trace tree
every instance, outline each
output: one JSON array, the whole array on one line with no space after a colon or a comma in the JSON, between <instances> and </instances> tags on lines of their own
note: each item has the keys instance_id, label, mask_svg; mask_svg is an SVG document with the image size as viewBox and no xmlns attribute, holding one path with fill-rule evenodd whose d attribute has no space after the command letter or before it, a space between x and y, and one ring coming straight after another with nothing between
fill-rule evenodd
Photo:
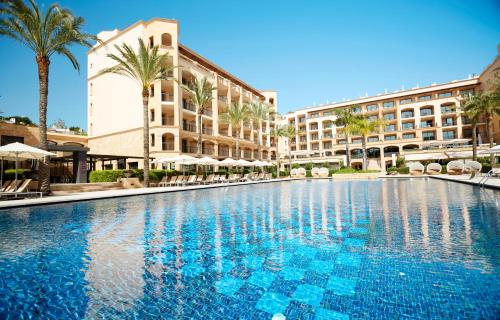
<instances>
[{"instance_id":1,"label":"tree","mask_svg":"<svg viewBox=\"0 0 500 320\"><path fill-rule=\"evenodd\" d=\"M52 56L57 53L69 59L75 69L79 71L79 63L70 50L71 45L80 45L91 48L90 40L97 40L96 36L83 32L84 19L78 16L74 16L72 12L55 4L50 5L45 11L40 9L34 0L29 0L29 6L21 0L11 0L0 2L0 34L18 41L32 50L35 54L35 59L38 67L39 89L39 123L40 149L48 150L47 135L47 108L48 102L49 68ZM40 186L41 191L46 194L50 192L50 171L47 159L39 162Z\"/></svg>"},{"instance_id":2,"label":"tree","mask_svg":"<svg viewBox=\"0 0 500 320\"><path fill-rule=\"evenodd\" d=\"M288 139L288 148L289 168L289 174L291 178L292 161L291 154L291 140L295 138L296 138L297 133L298 133L294 125L292 125L288 124L281 129L282 131L280 132L282 137L284 137Z\"/></svg>"},{"instance_id":3,"label":"tree","mask_svg":"<svg viewBox=\"0 0 500 320\"><path fill-rule=\"evenodd\" d=\"M483 102L480 94L472 94L468 94L463 96L463 103L462 101L464 111L467 116L470 120L472 125L472 142L473 160L477 162L477 124L480 120L482 114L478 111L481 109L479 106Z\"/></svg>"},{"instance_id":4,"label":"tree","mask_svg":"<svg viewBox=\"0 0 500 320\"><path fill-rule=\"evenodd\" d=\"M340 109L333 109L333 112L336 118L334 122L337 127L344 127L340 131L344 135L346 143L345 142L346 154L346 163L347 167L350 167L350 157L349 142L349 138L352 134L353 124L358 118L355 114L354 110L357 106L353 106Z\"/></svg>"},{"instance_id":5,"label":"tree","mask_svg":"<svg viewBox=\"0 0 500 320\"><path fill-rule=\"evenodd\" d=\"M278 140L280 137L284 137L285 135L285 131L283 126L277 126L271 130L269 135L277 140ZM277 171L277 176L279 179L280 175L280 158L278 141L277 141L276 150Z\"/></svg>"},{"instance_id":6,"label":"tree","mask_svg":"<svg viewBox=\"0 0 500 320\"><path fill-rule=\"evenodd\" d=\"M197 123L196 125L198 137L197 146L197 150L198 156L202 156L202 117L208 105L213 99L212 91L216 89L207 79L208 78L204 77L200 79L195 77L194 81L189 83L188 85L182 84L181 85L188 93L192 101L196 108L196 119Z\"/></svg>"},{"instance_id":7,"label":"tree","mask_svg":"<svg viewBox=\"0 0 500 320\"><path fill-rule=\"evenodd\" d=\"M249 109L250 111L250 118L253 122L254 125L257 124L257 128L258 140L257 144L258 152L258 160L262 160L261 144L262 138L262 122L270 119L270 115L272 114L272 109L268 104L261 101L251 102Z\"/></svg>"},{"instance_id":8,"label":"tree","mask_svg":"<svg viewBox=\"0 0 500 320\"><path fill-rule=\"evenodd\" d=\"M236 130L237 134L236 139L236 160L240 160L240 139L241 129L242 125L248 123L250 118L250 114L249 110L248 105L237 102L233 102L228 108L225 112L221 113L220 118L220 122L228 124L232 126L232 130Z\"/></svg>"},{"instance_id":9,"label":"tree","mask_svg":"<svg viewBox=\"0 0 500 320\"><path fill-rule=\"evenodd\" d=\"M64 120L63 119L59 119L55 121L51 126L52 128L61 129L66 129L67 127Z\"/></svg>"},{"instance_id":10,"label":"tree","mask_svg":"<svg viewBox=\"0 0 500 320\"><path fill-rule=\"evenodd\" d=\"M147 46L142 39L138 38L139 47L136 53L131 46L125 43L120 46L114 45L119 54L108 54L107 57L113 60L117 65L104 69L99 73L100 75L110 73L122 75L130 78L136 81L140 87L140 93L142 97L143 106L143 155L144 177L144 186L149 187L149 112L148 107L150 95L150 88L153 83L157 81L170 79L169 73L173 68L168 61L168 54L160 55L158 45L151 47Z\"/></svg>"},{"instance_id":11,"label":"tree","mask_svg":"<svg viewBox=\"0 0 500 320\"><path fill-rule=\"evenodd\" d=\"M366 116L360 116L355 118L354 122L350 125L351 127L351 132L358 135L362 137L363 161L363 170L367 170L368 164L367 151L367 147L366 145L367 141L367 137L371 134L379 131L381 127L385 124L385 121L380 119L371 120Z\"/></svg>"}]
</instances>

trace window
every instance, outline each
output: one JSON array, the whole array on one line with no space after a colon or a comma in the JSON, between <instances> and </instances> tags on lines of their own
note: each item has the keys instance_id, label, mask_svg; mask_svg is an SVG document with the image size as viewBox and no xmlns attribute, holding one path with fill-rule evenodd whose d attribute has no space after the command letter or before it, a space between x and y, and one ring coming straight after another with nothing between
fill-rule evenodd
<instances>
[{"instance_id":1,"label":"window","mask_svg":"<svg viewBox=\"0 0 500 320\"><path fill-rule=\"evenodd\" d=\"M154 85L151 85L150 88L150 93L151 97L154 97L155 94Z\"/></svg>"},{"instance_id":2,"label":"window","mask_svg":"<svg viewBox=\"0 0 500 320\"><path fill-rule=\"evenodd\" d=\"M396 140L396 136L394 135L386 135L385 137L384 135L384 140L388 141L395 140Z\"/></svg>"},{"instance_id":3,"label":"window","mask_svg":"<svg viewBox=\"0 0 500 320\"><path fill-rule=\"evenodd\" d=\"M452 93L450 92L445 92L443 93L439 93L438 96L440 98L444 98L453 96L452 95Z\"/></svg>"},{"instance_id":4,"label":"window","mask_svg":"<svg viewBox=\"0 0 500 320\"><path fill-rule=\"evenodd\" d=\"M317 130L318 128L318 124L316 123L312 123L314 124L310 124L310 130Z\"/></svg>"},{"instance_id":5,"label":"window","mask_svg":"<svg viewBox=\"0 0 500 320\"><path fill-rule=\"evenodd\" d=\"M376 104L371 104L373 105L368 105L366 108L368 112L375 111L379 110L378 109L378 105Z\"/></svg>"},{"instance_id":6,"label":"window","mask_svg":"<svg viewBox=\"0 0 500 320\"><path fill-rule=\"evenodd\" d=\"M378 119L378 116L374 115L373 116L369 116L368 119L370 121L374 121Z\"/></svg>"},{"instance_id":7,"label":"window","mask_svg":"<svg viewBox=\"0 0 500 320\"><path fill-rule=\"evenodd\" d=\"M414 124L413 122L409 122L407 123L403 123L402 126L403 130L410 130L414 129Z\"/></svg>"},{"instance_id":8,"label":"window","mask_svg":"<svg viewBox=\"0 0 500 320\"><path fill-rule=\"evenodd\" d=\"M155 134L151 134L151 146L155 146Z\"/></svg>"},{"instance_id":9,"label":"window","mask_svg":"<svg viewBox=\"0 0 500 320\"><path fill-rule=\"evenodd\" d=\"M352 143L354 144L363 142L362 141L362 139L358 138L354 138L356 139L352 139Z\"/></svg>"},{"instance_id":10,"label":"window","mask_svg":"<svg viewBox=\"0 0 500 320\"><path fill-rule=\"evenodd\" d=\"M408 111L404 111L401 113L401 117L404 119L405 118L410 118L414 117L414 112L410 110Z\"/></svg>"},{"instance_id":11,"label":"window","mask_svg":"<svg viewBox=\"0 0 500 320\"><path fill-rule=\"evenodd\" d=\"M319 113L317 111L316 113L312 113L310 116L310 118L314 118L319 117Z\"/></svg>"},{"instance_id":12,"label":"window","mask_svg":"<svg viewBox=\"0 0 500 320\"><path fill-rule=\"evenodd\" d=\"M412 102L412 98L408 98L400 100L400 104L405 104L410 103Z\"/></svg>"},{"instance_id":13,"label":"window","mask_svg":"<svg viewBox=\"0 0 500 320\"><path fill-rule=\"evenodd\" d=\"M129 169L138 169L138 162L130 162L128 163Z\"/></svg>"},{"instance_id":14,"label":"window","mask_svg":"<svg viewBox=\"0 0 500 320\"><path fill-rule=\"evenodd\" d=\"M421 109L420 112L420 116L426 116L433 115L433 109L431 108L424 108L426 109Z\"/></svg>"},{"instance_id":15,"label":"window","mask_svg":"<svg viewBox=\"0 0 500 320\"><path fill-rule=\"evenodd\" d=\"M323 112L323 116L330 116L332 113L333 112Z\"/></svg>"},{"instance_id":16,"label":"window","mask_svg":"<svg viewBox=\"0 0 500 320\"><path fill-rule=\"evenodd\" d=\"M152 109L150 111L150 120L151 122L155 121L155 111L156 110Z\"/></svg>"},{"instance_id":17,"label":"window","mask_svg":"<svg viewBox=\"0 0 500 320\"><path fill-rule=\"evenodd\" d=\"M389 113L391 114L385 114L384 117L385 120L394 120L395 118L395 114L393 113Z\"/></svg>"},{"instance_id":18,"label":"window","mask_svg":"<svg viewBox=\"0 0 500 320\"><path fill-rule=\"evenodd\" d=\"M89 95L92 96L93 94L93 83L90 83L89 90Z\"/></svg>"},{"instance_id":19,"label":"window","mask_svg":"<svg viewBox=\"0 0 500 320\"><path fill-rule=\"evenodd\" d=\"M395 125L393 124L389 125L387 125L385 126L385 130L386 132L390 132L395 131Z\"/></svg>"},{"instance_id":20,"label":"window","mask_svg":"<svg viewBox=\"0 0 500 320\"><path fill-rule=\"evenodd\" d=\"M151 49L154 45L154 37L152 36L150 37L149 38L149 45Z\"/></svg>"},{"instance_id":21,"label":"window","mask_svg":"<svg viewBox=\"0 0 500 320\"><path fill-rule=\"evenodd\" d=\"M474 94L474 89L463 89L465 90L460 90L459 93L461 96L472 94Z\"/></svg>"},{"instance_id":22,"label":"window","mask_svg":"<svg viewBox=\"0 0 500 320\"><path fill-rule=\"evenodd\" d=\"M415 134L413 133L406 133L408 134L403 134L403 139L413 139L415 138Z\"/></svg>"},{"instance_id":23,"label":"window","mask_svg":"<svg viewBox=\"0 0 500 320\"><path fill-rule=\"evenodd\" d=\"M318 140L318 135L316 132L315 134L311 134L311 140Z\"/></svg>"},{"instance_id":24,"label":"window","mask_svg":"<svg viewBox=\"0 0 500 320\"><path fill-rule=\"evenodd\" d=\"M422 133L422 137L424 141L435 140L435 133L431 131L429 132L424 132Z\"/></svg>"},{"instance_id":25,"label":"window","mask_svg":"<svg viewBox=\"0 0 500 320\"><path fill-rule=\"evenodd\" d=\"M426 128L431 127L433 126L433 122L432 120L428 120L426 121L421 121L420 126L422 128Z\"/></svg>"},{"instance_id":26,"label":"window","mask_svg":"<svg viewBox=\"0 0 500 320\"><path fill-rule=\"evenodd\" d=\"M420 101L424 101L431 100L431 95L427 95L425 96L421 96L417 99Z\"/></svg>"},{"instance_id":27,"label":"window","mask_svg":"<svg viewBox=\"0 0 500 320\"><path fill-rule=\"evenodd\" d=\"M383 104L383 108L386 109L394 107L394 101L387 101L389 102L384 102Z\"/></svg>"},{"instance_id":28,"label":"window","mask_svg":"<svg viewBox=\"0 0 500 320\"><path fill-rule=\"evenodd\" d=\"M378 137L369 137L368 140L368 142L375 142L379 141Z\"/></svg>"},{"instance_id":29,"label":"window","mask_svg":"<svg viewBox=\"0 0 500 320\"><path fill-rule=\"evenodd\" d=\"M361 112L361 108L358 106L356 107L355 107L352 109L353 113L357 113Z\"/></svg>"},{"instance_id":30,"label":"window","mask_svg":"<svg viewBox=\"0 0 500 320\"><path fill-rule=\"evenodd\" d=\"M456 111L455 109L455 105L452 105L448 106L441 106L441 113L444 114L452 113Z\"/></svg>"},{"instance_id":31,"label":"window","mask_svg":"<svg viewBox=\"0 0 500 320\"><path fill-rule=\"evenodd\" d=\"M443 139L445 140L454 139L455 137L455 131L443 131Z\"/></svg>"},{"instance_id":32,"label":"window","mask_svg":"<svg viewBox=\"0 0 500 320\"><path fill-rule=\"evenodd\" d=\"M454 118L447 118L443 119L443 126L451 126L456 125L455 120L454 122Z\"/></svg>"},{"instance_id":33,"label":"window","mask_svg":"<svg viewBox=\"0 0 500 320\"><path fill-rule=\"evenodd\" d=\"M24 143L24 137L20 136L12 136L2 135L0 139L0 145L4 146L5 145L12 143L18 142L20 143Z\"/></svg>"}]
</instances>

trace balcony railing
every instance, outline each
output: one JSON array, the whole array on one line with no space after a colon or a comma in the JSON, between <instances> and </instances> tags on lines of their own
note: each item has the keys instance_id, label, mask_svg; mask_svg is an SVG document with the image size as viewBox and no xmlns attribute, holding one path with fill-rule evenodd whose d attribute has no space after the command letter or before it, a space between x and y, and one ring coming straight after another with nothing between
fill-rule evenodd
<instances>
[{"instance_id":1,"label":"balcony railing","mask_svg":"<svg viewBox=\"0 0 500 320\"><path fill-rule=\"evenodd\" d=\"M249 151L245 151L243 152L244 158L251 158L252 156L251 157L251 152Z\"/></svg>"},{"instance_id":2,"label":"balcony railing","mask_svg":"<svg viewBox=\"0 0 500 320\"><path fill-rule=\"evenodd\" d=\"M223 96L219 95L218 98L218 100L223 102L226 103L228 102L228 100L227 96Z\"/></svg>"},{"instance_id":3,"label":"balcony railing","mask_svg":"<svg viewBox=\"0 0 500 320\"><path fill-rule=\"evenodd\" d=\"M174 125L174 118L172 117L162 117L162 125L166 125L169 126Z\"/></svg>"},{"instance_id":4,"label":"balcony railing","mask_svg":"<svg viewBox=\"0 0 500 320\"><path fill-rule=\"evenodd\" d=\"M214 153L214 148L212 147L206 147L202 148L202 153L206 155L213 155Z\"/></svg>"},{"instance_id":5,"label":"balcony railing","mask_svg":"<svg viewBox=\"0 0 500 320\"><path fill-rule=\"evenodd\" d=\"M428 116L433 115L433 110L427 109L423 109L421 111L420 109L420 114L421 118L423 116Z\"/></svg>"},{"instance_id":6,"label":"balcony railing","mask_svg":"<svg viewBox=\"0 0 500 320\"><path fill-rule=\"evenodd\" d=\"M229 155L229 149L227 148L219 148L218 151L218 155L221 156L228 157Z\"/></svg>"},{"instance_id":7,"label":"balcony railing","mask_svg":"<svg viewBox=\"0 0 500 320\"><path fill-rule=\"evenodd\" d=\"M174 142L163 142L162 145L162 150L165 151L173 151L175 149L175 145Z\"/></svg>"},{"instance_id":8,"label":"balcony railing","mask_svg":"<svg viewBox=\"0 0 500 320\"><path fill-rule=\"evenodd\" d=\"M197 146L183 146L182 151L182 152L187 153L197 153L198 149Z\"/></svg>"},{"instance_id":9,"label":"balcony railing","mask_svg":"<svg viewBox=\"0 0 500 320\"><path fill-rule=\"evenodd\" d=\"M183 126L183 130L192 132L196 132L196 124L194 123L184 123Z\"/></svg>"},{"instance_id":10,"label":"balcony railing","mask_svg":"<svg viewBox=\"0 0 500 320\"><path fill-rule=\"evenodd\" d=\"M213 116L213 113L211 109L206 109L203 111L203 115L205 115L211 117Z\"/></svg>"},{"instance_id":11,"label":"balcony railing","mask_svg":"<svg viewBox=\"0 0 500 320\"><path fill-rule=\"evenodd\" d=\"M223 130L219 129L219 135L225 136L229 136L228 130L226 129L227 130Z\"/></svg>"},{"instance_id":12,"label":"balcony railing","mask_svg":"<svg viewBox=\"0 0 500 320\"><path fill-rule=\"evenodd\" d=\"M202 130L203 134L210 135L214 134L213 133L213 132L212 128L205 128L205 126Z\"/></svg>"},{"instance_id":13,"label":"balcony railing","mask_svg":"<svg viewBox=\"0 0 500 320\"><path fill-rule=\"evenodd\" d=\"M174 97L173 94L168 93L164 92L162 92L161 95L161 101L164 102L172 102L174 101Z\"/></svg>"},{"instance_id":14,"label":"balcony railing","mask_svg":"<svg viewBox=\"0 0 500 320\"><path fill-rule=\"evenodd\" d=\"M185 101L183 103L183 109L190 110L188 111L196 112L196 106L193 104L189 102Z\"/></svg>"}]
</instances>

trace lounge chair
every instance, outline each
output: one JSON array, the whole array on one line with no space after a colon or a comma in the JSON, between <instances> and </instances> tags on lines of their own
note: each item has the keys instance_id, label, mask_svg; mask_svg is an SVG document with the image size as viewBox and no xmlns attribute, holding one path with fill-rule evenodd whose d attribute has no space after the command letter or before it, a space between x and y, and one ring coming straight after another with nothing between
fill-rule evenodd
<instances>
[{"instance_id":1,"label":"lounge chair","mask_svg":"<svg viewBox=\"0 0 500 320\"><path fill-rule=\"evenodd\" d=\"M187 181L187 177L185 176L180 176L175 183L175 185L181 186Z\"/></svg>"},{"instance_id":2,"label":"lounge chair","mask_svg":"<svg viewBox=\"0 0 500 320\"><path fill-rule=\"evenodd\" d=\"M196 182L197 176L195 175L190 175L188 179L185 182L186 185L191 185L196 184Z\"/></svg>"},{"instance_id":3,"label":"lounge chair","mask_svg":"<svg viewBox=\"0 0 500 320\"><path fill-rule=\"evenodd\" d=\"M219 178L219 182L222 183L228 182L227 177L226 179L226 175L221 175Z\"/></svg>"},{"instance_id":4,"label":"lounge chair","mask_svg":"<svg viewBox=\"0 0 500 320\"><path fill-rule=\"evenodd\" d=\"M436 175L440 174L442 170L442 166L438 163L430 163L427 165L426 172L427 174L432 175Z\"/></svg>"},{"instance_id":5,"label":"lounge chair","mask_svg":"<svg viewBox=\"0 0 500 320\"><path fill-rule=\"evenodd\" d=\"M22 183L17 183L17 191L15 188L16 183L11 183L11 185L14 185L14 188L12 189L9 188L8 191L0 193L0 197L15 197L15 198L28 196L31 195L38 195L42 198L42 192L34 191L36 192L30 191L29 190L29 186L32 180L33 179L24 179L26 180L22 180ZM21 182L21 180L18 180L18 182Z\"/></svg>"},{"instance_id":6,"label":"lounge chair","mask_svg":"<svg viewBox=\"0 0 500 320\"><path fill-rule=\"evenodd\" d=\"M263 180L264 178L264 173L259 173L255 178L255 180Z\"/></svg>"},{"instance_id":7,"label":"lounge chair","mask_svg":"<svg viewBox=\"0 0 500 320\"><path fill-rule=\"evenodd\" d=\"M6 191L9 186L12 182L11 180L7 180L9 181L5 181L2 186L0 190L0 192L2 192Z\"/></svg>"},{"instance_id":8,"label":"lounge chair","mask_svg":"<svg viewBox=\"0 0 500 320\"><path fill-rule=\"evenodd\" d=\"M462 174L464 170L464 166L463 161L459 160L453 160L455 161L450 161L447 165L447 173L450 175L458 175Z\"/></svg>"},{"instance_id":9,"label":"lounge chair","mask_svg":"<svg viewBox=\"0 0 500 320\"><path fill-rule=\"evenodd\" d=\"M265 176L266 181L267 180L271 180L272 178L272 173L266 173Z\"/></svg>"},{"instance_id":10,"label":"lounge chair","mask_svg":"<svg viewBox=\"0 0 500 320\"><path fill-rule=\"evenodd\" d=\"M208 175L206 179L202 182L205 184L215 183L214 182L215 175L213 174L209 174L211 175Z\"/></svg>"},{"instance_id":11,"label":"lounge chair","mask_svg":"<svg viewBox=\"0 0 500 320\"><path fill-rule=\"evenodd\" d=\"M312 177L317 178L319 178L319 168L315 167L311 169L311 173Z\"/></svg>"},{"instance_id":12,"label":"lounge chair","mask_svg":"<svg viewBox=\"0 0 500 320\"><path fill-rule=\"evenodd\" d=\"M239 178L239 180L237 181L244 182L249 181L250 179L250 174L248 173L246 174L244 174L244 176Z\"/></svg>"},{"instance_id":13,"label":"lounge chair","mask_svg":"<svg viewBox=\"0 0 500 320\"><path fill-rule=\"evenodd\" d=\"M171 176L170 180L166 183L163 185L167 186L171 186L175 185L176 182L179 178L179 176Z\"/></svg>"},{"instance_id":14,"label":"lounge chair","mask_svg":"<svg viewBox=\"0 0 500 320\"><path fill-rule=\"evenodd\" d=\"M24 180L13 180L11 184L9 184L8 188L7 186L4 192L12 192L18 190L20 185L22 184Z\"/></svg>"},{"instance_id":15,"label":"lounge chair","mask_svg":"<svg viewBox=\"0 0 500 320\"><path fill-rule=\"evenodd\" d=\"M196 184L202 184L203 182L203 180L204 176L202 175L198 175L196 180Z\"/></svg>"},{"instance_id":16,"label":"lounge chair","mask_svg":"<svg viewBox=\"0 0 500 320\"><path fill-rule=\"evenodd\" d=\"M412 162L408 164L410 176L411 175L414 176L423 175L425 168L420 162Z\"/></svg>"},{"instance_id":17,"label":"lounge chair","mask_svg":"<svg viewBox=\"0 0 500 320\"><path fill-rule=\"evenodd\" d=\"M299 169L298 167L296 173L297 171L296 177L299 178L305 178L306 176L306 170L304 168L300 167Z\"/></svg>"},{"instance_id":18,"label":"lounge chair","mask_svg":"<svg viewBox=\"0 0 500 320\"><path fill-rule=\"evenodd\" d=\"M328 168L323 167L319 169L318 174L319 178L328 178L329 174L329 172Z\"/></svg>"},{"instance_id":19,"label":"lounge chair","mask_svg":"<svg viewBox=\"0 0 500 320\"><path fill-rule=\"evenodd\" d=\"M169 177L166 174L158 184L158 186L163 187L165 187L167 185Z\"/></svg>"},{"instance_id":20,"label":"lounge chair","mask_svg":"<svg viewBox=\"0 0 500 320\"><path fill-rule=\"evenodd\" d=\"M466 160L465 162L464 169L464 173L467 174L475 175L481 172L482 166L479 162L471 160Z\"/></svg>"}]
</instances>

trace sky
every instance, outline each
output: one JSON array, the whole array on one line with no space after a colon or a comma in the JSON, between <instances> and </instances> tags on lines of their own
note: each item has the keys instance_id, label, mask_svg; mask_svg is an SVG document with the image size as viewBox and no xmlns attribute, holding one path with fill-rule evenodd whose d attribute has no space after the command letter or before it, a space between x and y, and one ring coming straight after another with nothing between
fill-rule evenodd
<instances>
[{"instance_id":1,"label":"sky","mask_svg":"<svg viewBox=\"0 0 500 320\"><path fill-rule=\"evenodd\" d=\"M495 58L500 40L500 1L409 0L405 1L254 0L250 1L158 0L131 1L127 0L88 1L62 0L58 4L69 9L86 20L84 31L95 34L103 30L123 29L137 21L159 17L175 19L180 22L180 42L260 90L278 90L278 112L283 113L304 107L379 93L467 78L471 74L478 74ZM3 116L27 116L38 123L38 80L34 54L27 48L9 39L0 37L0 110ZM60 118L69 126L87 127L86 47L71 47L81 66L79 74L65 58L54 56L51 62L48 105L48 124ZM37 1L46 6L54 1Z\"/></svg>"}]
</instances>

